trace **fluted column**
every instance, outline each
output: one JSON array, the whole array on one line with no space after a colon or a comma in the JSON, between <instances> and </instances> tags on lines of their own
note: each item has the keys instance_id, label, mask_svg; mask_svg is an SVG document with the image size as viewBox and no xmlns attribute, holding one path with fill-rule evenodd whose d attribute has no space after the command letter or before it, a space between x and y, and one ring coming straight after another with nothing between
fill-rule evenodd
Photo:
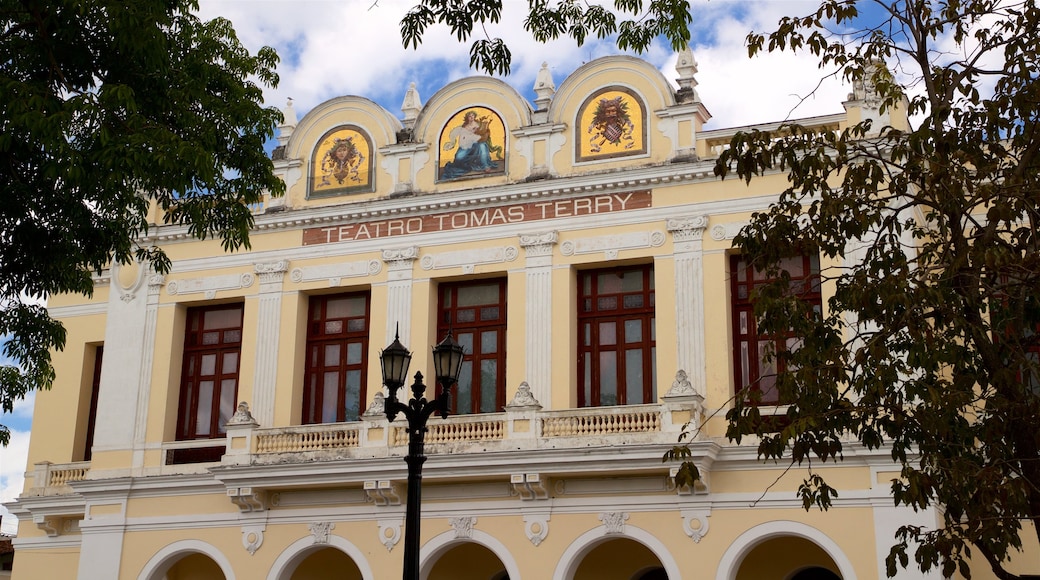
<instances>
[{"instance_id":1,"label":"fluted column","mask_svg":"<svg viewBox=\"0 0 1040 580\"><path fill-rule=\"evenodd\" d=\"M702 235L708 223L708 217L700 215L667 220L667 228L673 238L673 254L675 274L675 283L677 370L685 370L693 387L698 394L704 395L706 379L704 338L705 332Z\"/></svg>"},{"instance_id":2,"label":"fluted column","mask_svg":"<svg viewBox=\"0 0 1040 580\"><path fill-rule=\"evenodd\" d=\"M406 248L390 249L382 250L382 258L387 266L387 294L386 337L393 337L396 329L398 329L406 344L410 342L410 329L414 262L418 257L418 247L412 246Z\"/></svg>"},{"instance_id":3,"label":"fluted column","mask_svg":"<svg viewBox=\"0 0 1040 580\"><path fill-rule=\"evenodd\" d=\"M257 332L257 346L255 355L253 393L251 409L256 420L262 426L269 427L274 425L274 408L277 373L283 284L285 275L289 265L288 260L279 260L274 262L254 264L254 268L259 280Z\"/></svg>"},{"instance_id":4,"label":"fluted column","mask_svg":"<svg viewBox=\"0 0 1040 580\"><path fill-rule=\"evenodd\" d=\"M552 399L551 394L552 344L552 260L553 248L559 239L556 231L520 236L520 246L524 248L526 255L526 284L525 329L526 343L525 380L530 386L534 397L550 410Z\"/></svg>"}]
</instances>

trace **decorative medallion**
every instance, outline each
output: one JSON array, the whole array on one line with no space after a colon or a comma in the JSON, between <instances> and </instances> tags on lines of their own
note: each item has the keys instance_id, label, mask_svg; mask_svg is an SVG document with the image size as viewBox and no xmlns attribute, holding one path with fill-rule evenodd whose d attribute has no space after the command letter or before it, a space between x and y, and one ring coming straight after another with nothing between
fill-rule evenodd
<instances>
[{"instance_id":1,"label":"decorative medallion","mask_svg":"<svg viewBox=\"0 0 1040 580\"><path fill-rule=\"evenodd\" d=\"M348 193L373 191L373 179L372 148L368 137L357 127L348 125L331 130L320 139L311 159L312 174L310 196L338 195Z\"/></svg>"},{"instance_id":2,"label":"decorative medallion","mask_svg":"<svg viewBox=\"0 0 1040 580\"><path fill-rule=\"evenodd\" d=\"M500 175L505 173L506 133L504 123L497 113L485 107L476 106L463 109L450 118L442 130L439 141L438 181L443 181L492 175Z\"/></svg>"},{"instance_id":3,"label":"decorative medallion","mask_svg":"<svg viewBox=\"0 0 1040 580\"><path fill-rule=\"evenodd\" d=\"M579 110L576 128L578 133L575 137L576 157L578 161L587 161L642 154L646 153L646 116L644 104L631 90L621 87L608 87L592 95L584 102Z\"/></svg>"}]
</instances>

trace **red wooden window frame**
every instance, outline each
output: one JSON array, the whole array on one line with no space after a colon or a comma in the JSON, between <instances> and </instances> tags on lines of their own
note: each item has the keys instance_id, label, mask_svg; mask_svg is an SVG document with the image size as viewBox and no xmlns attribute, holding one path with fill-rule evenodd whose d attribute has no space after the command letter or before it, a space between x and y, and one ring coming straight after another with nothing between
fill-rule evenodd
<instances>
[{"instance_id":1,"label":"red wooden window frame","mask_svg":"<svg viewBox=\"0 0 1040 580\"><path fill-rule=\"evenodd\" d=\"M1022 336L1018 338L1022 345L1026 364L1031 364L1033 369L1023 374L1023 369L1019 368L1016 373L1018 381L1026 384L1029 389L1035 393L1040 394L1040 377L1037 373L1040 366L1040 322L1032 328L1025 328ZM992 317L996 312L997 308L1008 308L1008 295L1000 290L992 300L990 310ZM1000 332L994 327L993 338L996 343L1004 342L1005 338L1009 341L1013 340L1016 330L1009 327ZM1018 280L1013 280L1009 274L1003 273L999 277L1001 286L1011 286L1024 283Z\"/></svg>"},{"instance_id":2,"label":"red wooden window frame","mask_svg":"<svg viewBox=\"0 0 1040 580\"><path fill-rule=\"evenodd\" d=\"M650 264L583 271L578 273L578 407L656 403L656 338L654 268Z\"/></svg>"},{"instance_id":3,"label":"red wooden window frame","mask_svg":"<svg viewBox=\"0 0 1040 580\"><path fill-rule=\"evenodd\" d=\"M238 303L213 306L189 308L187 314L177 430L177 440L212 439L224 437L226 421L235 413L241 354L243 305Z\"/></svg>"},{"instance_id":4,"label":"red wooden window frame","mask_svg":"<svg viewBox=\"0 0 1040 580\"><path fill-rule=\"evenodd\" d=\"M454 414L487 413L500 412L506 403L505 377L506 300L506 279L482 279L462 282L442 283L439 287L437 336L439 340L451 331L457 341L463 346L465 354L459 381L454 390L450 412ZM482 292L487 297L483 300L476 296ZM470 294L469 298L464 298L464 294Z\"/></svg>"},{"instance_id":5,"label":"red wooden window frame","mask_svg":"<svg viewBox=\"0 0 1040 580\"><path fill-rule=\"evenodd\" d=\"M797 344L798 337L789 333L778 336L760 334L754 314L754 288L775 280L764 273L754 269L739 255L731 255L730 262L734 379L737 390L748 386L761 394L760 404L773 405L783 404L775 387L775 374L783 369L783 361L774 360L767 362L764 355L768 352L780 352ZM787 258L784 262L784 268L789 274L791 291L810 304L819 313L822 306L819 255L812 254Z\"/></svg>"},{"instance_id":6,"label":"red wooden window frame","mask_svg":"<svg viewBox=\"0 0 1040 580\"><path fill-rule=\"evenodd\" d=\"M84 442L83 461L90 461L92 456L92 450L97 412L97 407L99 395L104 346L99 344L95 349L94 358L94 366L92 375L91 390L91 396L89 404L88 417Z\"/></svg>"},{"instance_id":7,"label":"red wooden window frame","mask_svg":"<svg viewBox=\"0 0 1040 580\"><path fill-rule=\"evenodd\" d=\"M303 407L303 424L309 424L357 421L366 408L367 396L367 369L369 357L370 305L370 292L364 291L341 294L312 296L309 303Z\"/></svg>"}]
</instances>

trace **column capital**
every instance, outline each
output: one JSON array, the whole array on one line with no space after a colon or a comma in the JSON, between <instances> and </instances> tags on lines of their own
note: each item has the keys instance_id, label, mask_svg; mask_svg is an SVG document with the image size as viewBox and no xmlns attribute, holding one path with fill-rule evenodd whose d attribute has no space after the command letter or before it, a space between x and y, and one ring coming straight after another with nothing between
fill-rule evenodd
<instances>
[{"instance_id":1,"label":"column capital","mask_svg":"<svg viewBox=\"0 0 1040 580\"><path fill-rule=\"evenodd\" d=\"M408 247L382 250L381 258L391 270L410 269L414 261L418 259L419 254L419 250L417 246L410 246Z\"/></svg>"},{"instance_id":2,"label":"column capital","mask_svg":"<svg viewBox=\"0 0 1040 580\"><path fill-rule=\"evenodd\" d=\"M666 225L668 231L672 233L674 241L678 242L689 241L700 241L704 231L707 227L709 221L707 216L703 215L689 216L668 219Z\"/></svg>"},{"instance_id":3,"label":"column capital","mask_svg":"<svg viewBox=\"0 0 1040 580\"><path fill-rule=\"evenodd\" d=\"M545 256L552 255L553 247L558 241L558 231L549 231L547 232L520 235L519 240L520 246L524 248L528 257Z\"/></svg>"},{"instance_id":4,"label":"column capital","mask_svg":"<svg viewBox=\"0 0 1040 580\"><path fill-rule=\"evenodd\" d=\"M284 279L285 273L288 271L289 261L284 259L272 262L260 263L254 263L254 269L259 279L261 287L261 291L269 290L265 285L280 284Z\"/></svg>"}]
</instances>

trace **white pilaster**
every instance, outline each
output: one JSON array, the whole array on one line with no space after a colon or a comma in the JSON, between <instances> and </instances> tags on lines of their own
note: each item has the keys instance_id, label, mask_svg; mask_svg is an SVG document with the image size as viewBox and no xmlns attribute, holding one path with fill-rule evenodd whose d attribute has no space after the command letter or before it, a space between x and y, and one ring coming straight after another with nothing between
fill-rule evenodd
<instances>
[{"instance_id":1,"label":"white pilaster","mask_svg":"<svg viewBox=\"0 0 1040 580\"><path fill-rule=\"evenodd\" d=\"M934 506L919 510L895 505L888 482L878 475L880 471L887 471L898 474L899 465L883 466L876 466L871 469L872 487L870 500L873 513L878 578L885 578L887 574L886 559L892 546L897 543L895 534L902 525L914 525L929 529L935 529L941 525L941 519ZM898 580L942 580L941 572L934 568L927 573L922 572L911 559L910 565L906 569L897 567L896 575L892 577ZM911 543L906 552L911 555L917 546Z\"/></svg>"},{"instance_id":2,"label":"white pilaster","mask_svg":"<svg viewBox=\"0 0 1040 580\"><path fill-rule=\"evenodd\" d=\"M269 427L274 425L274 407L278 359L283 282L289 264L287 260L280 260L269 263L258 263L253 266L259 279L258 316L257 329L257 346L255 355L252 409L256 420L263 426Z\"/></svg>"},{"instance_id":3,"label":"white pilaster","mask_svg":"<svg viewBox=\"0 0 1040 580\"><path fill-rule=\"evenodd\" d=\"M136 447L139 433L143 437L146 420L143 410L147 408L148 390L150 383L152 352L146 347L147 305L150 299L142 289L148 270L144 264L114 265L107 310L104 350L94 438L94 449L99 451L118 450L131 450ZM154 321L151 335L154 342Z\"/></svg>"},{"instance_id":4,"label":"white pilaster","mask_svg":"<svg viewBox=\"0 0 1040 580\"><path fill-rule=\"evenodd\" d=\"M144 454L146 441L147 413L151 389L151 377L154 354L159 296L164 280L164 275L152 273L147 276L147 302L145 310L142 346L142 358L139 371L136 418L134 429L132 471L134 475L142 475L144 464Z\"/></svg>"},{"instance_id":5,"label":"white pilaster","mask_svg":"<svg viewBox=\"0 0 1040 580\"><path fill-rule=\"evenodd\" d=\"M534 398L546 405L547 410L551 408L552 330L552 260L553 248L558 240L558 233L553 231L520 236L520 246L524 248L526 255L526 266L525 339L526 343L525 380L530 386Z\"/></svg>"},{"instance_id":6,"label":"white pilaster","mask_svg":"<svg viewBox=\"0 0 1040 580\"><path fill-rule=\"evenodd\" d=\"M677 337L676 344L678 370L685 370L696 393L703 395L706 387L705 350L704 339L705 333L702 235L708 223L707 216L699 215L667 220L667 228L673 237L673 248Z\"/></svg>"},{"instance_id":7,"label":"white pilaster","mask_svg":"<svg viewBox=\"0 0 1040 580\"><path fill-rule=\"evenodd\" d=\"M392 337L398 329L406 344L410 341L411 302L413 281L413 266L418 257L418 247L412 246L406 248L390 249L382 250L382 258L387 266L387 292L386 337Z\"/></svg>"},{"instance_id":8,"label":"white pilaster","mask_svg":"<svg viewBox=\"0 0 1040 580\"><path fill-rule=\"evenodd\" d=\"M100 484L102 487L85 495L85 516L79 527L81 535L77 576L78 580L89 580L103 578L120 578L120 566L126 526L127 485L130 479L123 479L114 483Z\"/></svg>"}]
</instances>

